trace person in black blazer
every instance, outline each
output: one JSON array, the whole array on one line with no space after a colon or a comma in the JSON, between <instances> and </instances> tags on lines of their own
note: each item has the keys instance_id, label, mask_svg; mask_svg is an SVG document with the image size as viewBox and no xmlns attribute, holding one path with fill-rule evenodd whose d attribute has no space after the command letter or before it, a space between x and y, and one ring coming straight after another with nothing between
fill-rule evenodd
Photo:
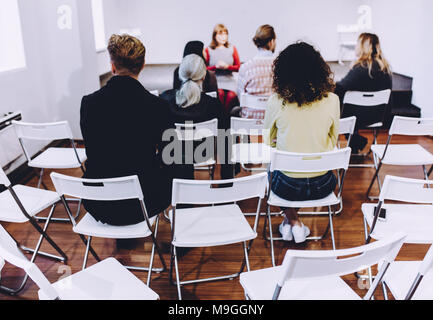
<instances>
[{"instance_id":1,"label":"person in black blazer","mask_svg":"<svg viewBox=\"0 0 433 320\"><path fill-rule=\"evenodd\" d=\"M364 91L369 92L380 91L392 88L392 72L389 64L383 55L378 36L374 34L367 33L363 33L359 36L356 49L357 61L353 64L352 68L346 76L341 81L337 82L335 93L340 97L340 101L343 102L346 91ZM346 117L354 115L357 116L357 128L362 128L377 122L377 115L364 112L357 112L353 114L352 110L342 110L342 117ZM365 147L368 141L366 138L354 133L351 142L353 153L357 153Z\"/></svg>"},{"instance_id":2,"label":"person in black blazer","mask_svg":"<svg viewBox=\"0 0 433 320\"><path fill-rule=\"evenodd\" d=\"M164 211L170 205L172 182L170 169L163 164L159 156L162 146L162 132L170 126L168 103L150 93L138 82L138 76L144 66L145 48L139 39L126 35L113 35L110 39L108 48L112 63L112 71L114 76L104 87L92 94L83 97L81 107L81 119L80 123L87 155L86 170L83 178L110 178L137 175L140 181L148 216L152 217ZM145 220L138 200L123 200L121 201L83 201L84 206L93 217L100 222L118 226L135 224Z\"/></svg>"}]
</instances>

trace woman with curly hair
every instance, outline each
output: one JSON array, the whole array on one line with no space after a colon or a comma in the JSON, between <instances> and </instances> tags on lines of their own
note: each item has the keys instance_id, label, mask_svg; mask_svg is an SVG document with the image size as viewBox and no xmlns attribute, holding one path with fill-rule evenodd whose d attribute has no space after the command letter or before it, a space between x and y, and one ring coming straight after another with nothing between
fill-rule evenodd
<instances>
[{"instance_id":1,"label":"woman with curly hair","mask_svg":"<svg viewBox=\"0 0 433 320\"><path fill-rule=\"evenodd\" d=\"M274 146L281 151L301 153L318 153L332 151L336 146L339 130L340 104L338 96L333 93L335 86L330 68L323 59L320 53L307 43L300 42L288 46L276 59L274 63L274 71L273 88L275 93L270 97L265 117L265 129L269 130L265 137L265 143ZM290 201L316 200L325 197L335 190L337 182L336 178L332 172L301 173L275 171L273 175L271 189L277 196ZM285 214L285 218L279 229L284 240L290 241L294 238L296 243L304 242L311 231L300 220L297 213L298 208L282 208Z\"/></svg>"}]
</instances>

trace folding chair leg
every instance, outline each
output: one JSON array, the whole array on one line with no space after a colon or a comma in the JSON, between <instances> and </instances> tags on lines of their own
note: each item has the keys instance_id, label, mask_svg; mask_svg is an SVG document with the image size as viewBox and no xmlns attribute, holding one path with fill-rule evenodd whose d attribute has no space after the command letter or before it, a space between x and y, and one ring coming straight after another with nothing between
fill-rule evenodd
<instances>
[{"instance_id":1,"label":"folding chair leg","mask_svg":"<svg viewBox=\"0 0 433 320\"><path fill-rule=\"evenodd\" d=\"M247 271L250 272L250 266L249 262L248 253L249 249L248 251L246 243L244 240L243 244L245 259L245 261L244 259L247 269ZM243 271L244 263L242 265L241 272Z\"/></svg>"},{"instance_id":2,"label":"folding chair leg","mask_svg":"<svg viewBox=\"0 0 433 320\"><path fill-rule=\"evenodd\" d=\"M44 182L43 181L43 177L44 171L43 167L38 173L36 168L35 167L36 176L40 177L38 179L37 188L39 189L41 186L42 185L45 190L49 190L48 189Z\"/></svg>"},{"instance_id":3,"label":"folding chair leg","mask_svg":"<svg viewBox=\"0 0 433 320\"><path fill-rule=\"evenodd\" d=\"M333 221L332 214L333 216L333 214L331 206L328 207L329 211L329 227L331 231L331 235L333 250L336 250L334 234Z\"/></svg>"},{"instance_id":4,"label":"folding chair leg","mask_svg":"<svg viewBox=\"0 0 433 320\"><path fill-rule=\"evenodd\" d=\"M179 299L180 300L182 299L181 292L181 288L180 290L181 285L182 285L207 282L212 281L216 281L229 279L232 280L237 277L242 273L246 264L248 271L250 271L248 254L253 242L252 239L247 247L246 241L243 242L244 251L245 257L242 264L240 271L234 274L221 276L202 279L191 280L185 281L180 281L179 270L177 255L176 247L172 245L172 249L170 261L170 272L169 277L170 283L175 284L177 287ZM173 267L173 259L174 261L176 277L176 281L173 281L172 271Z\"/></svg>"},{"instance_id":5,"label":"folding chair leg","mask_svg":"<svg viewBox=\"0 0 433 320\"><path fill-rule=\"evenodd\" d=\"M213 165L208 167L209 175L210 179L213 180L214 180L215 166L216 165Z\"/></svg>"},{"instance_id":6,"label":"folding chair leg","mask_svg":"<svg viewBox=\"0 0 433 320\"><path fill-rule=\"evenodd\" d=\"M151 267L150 268L144 267L128 266L124 266L129 270L142 271L147 271L148 273L148 280L150 284L149 276L150 277L151 276L151 272L153 271L159 273L160 273L166 270L166 264L158 244L156 240L156 236L158 228L159 222L159 217L158 215L156 222L155 230L155 234L151 233L152 242L153 242L152 248L151 259L150 263L153 264L154 254L155 249L158 254L160 261L162 265L162 268L155 268L155 269Z\"/></svg>"},{"instance_id":7,"label":"folding chair leg","mask_svg":"<svg viewBox=\"0 0 433 320\"><path fill-rule=\"evenodd\" d=\"M173 254L175 266L176 278L176 282L178 294L178 299L182 301L181 288L179 273L177 257L176 247L174 245L173 247Z\"/></svg>"},{"instance_id":8,"label":"folding chair leg","mask_svg":"<svg viewBox=\"0 0 433 320\"><path fill-rule=\"evenodd\" d=\"M408 292L405 298L405 300L410 300L412 299L424 276L419 273L418 273Z\"/></svg>"},{"instance_id":9,"label":"folding chair leg","mask_svg":"<svg viewBox=\"0 0 433 320\"><path fill-rule=\"evenodd\" d=\"M385 282L382 281L382 288L384 299L384 300L388 300L389 299L388 297L387 288Z\"/></svg>"},{"instance_id":10,"label":"folding chair leg","mask_svg":"<svg viewBox=\"0 0 433 320\"><path fill-rule=\"evenodd\" d=\"M428 174L427 169L425 165L423 165L423 169L424 175L425 180L429 180L429 172ZM429 184L428 186L427 184L427 188L430 188Z\"/></svg>"},{"instance_id":11,"label":"folding chair leg","mask_svg":"<svg viewBox=\"0 0 433 320\"><path fill-rule=\"evenodd\" d=\"M65 258L66 256L67 255L63 256L62 254L62 257L43 252L39 251L39 249L41 245L44 238L45 237L41 234L36 247L37 248L33 249L24 246L20 246L22 250L27 251L25 252L33 253L33 256L31 260L32 263L35 259L37 255L43 256L57 260L64 262L66 262ZM54 204L51 209L49 215L46 219L46 222L43 229L42 229L45 234L46 232L49 224L52 220L52 216L56 207L56 204ZM58 251L56 247L53 248L57 250Z\"/></svg>"},{"instance_id":12,"label":"folding chair leg","mask_svg":"<svg viewBox=\"0 0 433 320\"><path fill-rule=\"evenodd\" d=\"M81 210L81 207L82 199L65 199L68 201L76 201L78 202L78 206L77 211L74 217L74 219L77 219ZM70 222L70 219L68 218L52 218L51 221L54 222ZM47 217L35 217L35 219L39 222L46 221L47 219Z\"/></svg>"},{"instance_id":13,"label":"folding chair leg","mask_svg":"<svg viewBox=\"0 0 433 320\"><path fill-rule=\"evenodd\" d=\"M375 199L374 197L370 197L370 193L374 183L377 178L378 188L379 186L379 193L381 190L381 185L379 177L379 172L381 168L382 164L382 162L380 162L376 169L375 173L372 179L366 194L368 199L372 200L376 200Z\"/></svg>"},{"instance_id":14,"label":"folding chair leg","mask_svg":"<svg viewBox=\"0 0 433 320\"><path fill-rule=\"evenodd\" d=\"M275 256L273 238L272 225L271 220L270 207L268 204L267 209L267 213L269 224L269 237L271 249L271 256L272 266L275 267ZM266 228L266 225L265 226Z\"/></svg>"},{"instance_id":15,"label":"folding chair leg","mask_svg":"<svg viewBox=\"0 0 433 320\"><path fill-rule=\"evenodd\" d=\"M58 257L45 254L41 253L43 255L49 256L66 263L68 259L66 255L59 247L51 238L45 231L50 221L50 217L47 221L44 227L44 229L41 228L33 218L32 217L29 221L37 231L41 234L41 238L45 238L52 247L59 253L61 257ZM51 211L50 216L53 215ZM53 208L52 211L54 211Z\"/></svg>"},{"instance_id":16,"label":"folding chair leg","mask_svg":"<svg viewBox=\"0 0 433 320\"><path fill-rule=\"evenodd\" d=\"M88 258L89 250L90 250L92 237L90 236L88 236L86 247L86 249L83 262L82 269L83 271L86 267Z\"/></svg>"},{"instance_id":17,"label":"folding chair leg","mask_svg":"<svg viewBox=\"0 0 433 320\"><path fill-rule=\"evenodd\" d=\"M156 240L157 235L158 231L159 221L159 216L158 216L155 223L157 224L155 226L154 237L152 233L152 240L154 241L152 247L152 251L151 255L149 268L148 273L147 285L150 286L151 278L151 272L153 271L153 267L152 269L154 259L155 249L156 248L158 254L161 262L163 266L162 270L158 269L154 271L158 273L165 271L166 267L165 261L163 258L157 243Z\"/></svg>"}]
</instances>

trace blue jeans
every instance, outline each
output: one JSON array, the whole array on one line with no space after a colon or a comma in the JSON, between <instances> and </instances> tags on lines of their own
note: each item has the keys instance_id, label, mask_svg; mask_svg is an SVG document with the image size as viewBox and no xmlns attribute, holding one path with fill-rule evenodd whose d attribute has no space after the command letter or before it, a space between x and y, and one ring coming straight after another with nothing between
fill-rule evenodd
<instances>
[{"instance_id":1,"label":"blue jeans","mask_svg":"<svg viewBox=\"0 0 433 320\"><path fill-rule=\"evenodd\" d=\"M279 197L289 201L299 201L316 200L324 198L331 194L334 190L337 184L337 179L331 170L324 175L313 178L292 178L279 171L274 171L271 183L271 190Z\"/></svg>"}]
</instances>

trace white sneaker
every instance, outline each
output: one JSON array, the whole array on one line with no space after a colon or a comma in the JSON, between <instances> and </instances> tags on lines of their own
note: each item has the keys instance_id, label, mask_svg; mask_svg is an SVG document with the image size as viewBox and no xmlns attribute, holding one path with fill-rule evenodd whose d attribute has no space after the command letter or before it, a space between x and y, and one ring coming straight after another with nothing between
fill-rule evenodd
<instances>
[{"instance_id":1,"label":"white sneaker","mask_svg":"<svg viewBox=\"0 0 433 320\"><path fill-rule=\"evenodd\" d=\"M306 239L310 234L310 229L303 224L300 226L296 225L292 227L292 233L296 244L297 243L302 243L306 241Z\"/></svg>"},{"instance_id":2,"label":"white sneaker","mask_svg":"<svg viewBox=\"0 0 433 320\"><path fill-rule=\"evenodd\" d=\"M293 241L292 228L290 224L284 224L284 222L282 222L279 227L279 231L281 234L284 241Z\"/></svg>"}]
</instances>

